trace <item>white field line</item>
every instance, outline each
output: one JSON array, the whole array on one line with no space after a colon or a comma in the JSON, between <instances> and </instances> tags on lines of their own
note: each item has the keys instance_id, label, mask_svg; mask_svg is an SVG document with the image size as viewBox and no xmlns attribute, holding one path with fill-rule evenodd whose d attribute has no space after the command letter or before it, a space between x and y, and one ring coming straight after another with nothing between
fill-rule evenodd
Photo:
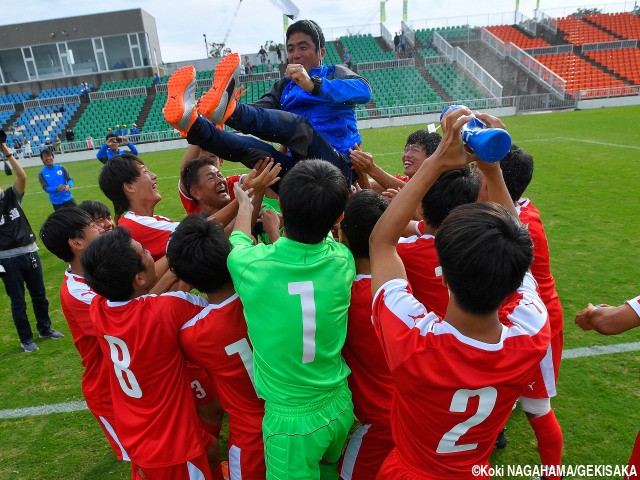
<instances>
[{"instance_id":1,"label":"white field line","mask_svg":"<svg viewBox=\"0 0 640 480\"><path fill-rule=\"evenodd\" d=\"M32 407L13 409L0 410L0 419L8 419L19 418L56 413L60 413L73 412L87 409L85 401L77 401L75 402L70 402ZM577 348L563 351L562 360L628 352L640 351L640 342L634 342L612 345Z\"/></svg>"}]
</instances>

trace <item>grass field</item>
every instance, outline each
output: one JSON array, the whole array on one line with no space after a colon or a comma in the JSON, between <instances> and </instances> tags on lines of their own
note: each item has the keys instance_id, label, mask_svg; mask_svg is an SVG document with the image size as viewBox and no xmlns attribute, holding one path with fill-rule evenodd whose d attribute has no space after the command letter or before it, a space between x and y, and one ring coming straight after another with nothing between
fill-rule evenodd
<instances>
[{"instance_id":1,"label":"grass field","mask_svg":"<svg viewBox=\"0 0 640 480\"><path fill-rule=\"evenodd\" d=\"M534 179L527 193L541 211L550 244L552 267L565 314L565 349L588 346L640 341L640 330L611 338L581 331L573 324L575 313L590 301L617 304L640 293L637 273L640 269L640 218L637 174L640 169L640 106L611 109L514 117L503 119L515 142L533 154L535 161ZM626 464L640 423L638 377L640 358L635 352L564 360L554 407L565 434L564 463L568 464ZM85 411L0 420L0 479L125 479L130 477L128 465L117 463L92 415ZM53 325L67 336L59 341L39 341L40 350L28 355L22 351L12 322L8 298L2 291L0 304L0 409L11 409L82 400L80 385L82 367L60 308L58 292L65 265L42 248L41 252ZM185 216L175 190L181 151L176 150L143 155L143 160L158 176L158 187L164 197L155 212L176 219ZM534 465L539 462L533 433L519 407L508 422L508 447L492 456L492 464ZM400 155L406 139L416 126L363 131L363 145L388 172L401 171ZM97 186L97 176L101 165L97 160L67 164L76 183L74 194L77 200L96 199L108 203ZM27 169L28 184L23 206L35 232L53 209L37 182L38 167ZM227 163L223 170L228 174L245 170L240 165ZM5 189L14 177L1 177L0 184ZM27 309L35 329L31 308Z\"/></svg>"}]
</instances>

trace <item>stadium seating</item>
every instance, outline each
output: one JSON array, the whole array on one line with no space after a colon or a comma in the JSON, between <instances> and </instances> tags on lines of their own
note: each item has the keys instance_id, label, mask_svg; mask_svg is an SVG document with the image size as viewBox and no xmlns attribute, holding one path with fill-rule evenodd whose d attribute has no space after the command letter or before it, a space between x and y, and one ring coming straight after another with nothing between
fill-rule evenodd
<instances>
[{"instance_id":1,"label":"stadium seating","mask_svg":"<svg viewBox=\"0 0 640 480\"><path fill-rule=\"evenodd\" d=\"M621 87L628 85L583 59L573 53L563 54L536 56L536 60L547 66L561 77L567 81L566 91L570 93L581 90Z\"/></svg>"},{"instance_id":2,"label":"stadium seating","mask_svg":"<svg viewBox=\"0 0 640 480\"><path fill-rule=\"evenodd\" d=\"M585 15L585 18L594 23L604 28L625 39L640 39L640 17L631 13L623 13L600 14L592 15Z\"/></svg>"},{"instance_id":3,"label":"stadium seating","mask_svg":"<svg viewBox=\"0 0 640 480\"><path fill-rule=\"evenodd\" d=\"M575 17L569 16L570 17L560 18L556 21L558 30L564 33L564 38L568 43L576 45L581 45L589 43L594 43L616 41L619 39L598 28Z\"/></svg>"},{"instance_id":4,"label":"stadium seating","mask_svg":"<svg viewBox=\"0 0 640 480\"><path fill-rule=\"evenodd\" d=\"M144 96L133 96L129 97L120 97L107 100L98 100L90 102L74 129L77 138L85 138L90 134L93 138L100 139L105 137L108 127L113 128L117 124L121 125L125 124L129 126L136 122L138 118L146 97Z\"/></svg>"},{"instance_id":5,"label":"stadium seating","mask_svg":"<svg viewBox=\"0 0 640 480\"><path fill-rule=\"evenodd\" d=\"M351 53L353 64L393 60L395 59L395 52L385 52L371 34L367 34L365 35L357 35L343 36L340 39L345 49L348 49Z\"/></svg>"},{"instance_id":6,"label":"stadium seating","mask_svg":"<svg viewBox=\"0 0 640 480\"><path fill-rule=\"evenodd\" d=\"M467 25L442 27L427 29L419 29L414 32L417 40L426 46L430 46L432 42L434 34L437 31L443 38L447 40L461 38L475 38L476 34L475 30Z\"/></svg>"},{"instance_id":7,"label":"stadium seating","mask_svg":"<svg viewBox=\"0 0 640 480\"><path fill-rule=\"evenodd\" d=\"M441 55L433 48L422 48L418 50L418 53L424 58L429 58L438 57Z\"/></svg>"},{"instance_id":8,"label":"stadium seating","mask_svg":"<svg viewBox=\"0 0 640 480\"><path fill-rule=\"evenodd\" d=\"M81 95L83 92L83 88L80 86L71 86L67 87L42 90L36 99L42 99L63 97L68 96ZM91 91L93 88L93 84L89 84L89 90Z\"/></svg>"},{"instance_id":9,"label":"stadium seating","mask_svg":"<svg viewBox=\"0 0 640 480\"><path fill-rule=\"evenodd\" d=\"M53 142L58 135L64 141L63 133L67 125L80 106L80 103L67 104L62 107L58 105L54 106L41 107L25 110L16 121L17 126L15 130L15 136L20 138L25 135L30 141L33 147L36 148L45 143L47 136Z\"/></svg>"},{"instance_id":10,"label":"stadium seating","mask_svg":"<svg viewBox=\"0 0 640 480\"><path fill-rule=\"evenodd\" d=\"M451 64L438 64L436 65L427 65L426 69L431 75L442 87L444 91L454 99L461 100L480 99L485 97L479 91L468 82L464 76L457 72Z\"/></svg>"},{"instance_id":11,"label":"stadium seating","mask_svg":"<svg viewBox=\"0 0 640 480\"><path fill-rule=\"evenodd\" d=\"M439 96L415 68L394 68L396 69L373 70L367 70L359 73L370 82L373 90L373 99L377 107L384 108L384 107L405 106L439 102L442 100ZM406 108L399 111L400 114L413 113L410 109Z\"/></svg>"},{"instance_id":12,"label":"stadium seating","mask_svg":"<svg viewBox=\"0 0 640 480\"><path fill-rule=\"evenodd\" d=\"M541 38L530 38L511 25L499 25L497 26L490 26L485 28L497 37L505 42L511 42L522 49L526 49L549 46L550 44Z\"/></svg>"},{"instance_id":13,"label":"stadium seating","mask_svg":"<svg viewBox=\"0 0 640 480\"><path fill-rule=\"evenodd\" d=\"M326 65L334 65L343 63L342 59L339 54L336 47L334 42L326 42L325 44L326 54L322 62Z\"/></svg>"},{"instance_id":14,"label":"stadium seating","mask_svg":"<svg viewBox=\"0 0 640 480\"><path fill-rule=\"evenodd\" d=\"M15 113L14 111L0 111L0 128L5 129L6 131L7 124L9 120Z\"/></svg>"},{"instance_id":15,"label":"stadium seating","mask_svg":"<svg viewBox=\"0 0 640 480\"><path fill-rule=\"evenodd\" d=\"M116 90L131 88L136 87L146 87L148 88L152 86L154 82L154 77L141 77L143 78L138 78L122 80L108 82L104 82L100 87L98 91L100 92Z\"/></svg>"},{"instance_id":16,"label":"stadium seating","mask_svg":"<svg viewBox=\"0 0 640 480\"><path fill-rule=\"evenodd\" d=\"M584 55L594 60L600 64L632 82L635 85L640 85L640 51L636 48L628 48L630 49L606 50L585 52Z\"/></svg>"},{"instance_id":17,"label":"stadium seating","mask_svg":"<svg viewBox=\"0 0 640 480\"><path fill-rule=\"evenodd\" d=\"M10 104L8 103L19 104L24 103L24 101L29 100L34 94L30 91L26 92L20 92L22 93L4 95L0 96L0 104Z\"/></svg>"}]
</instances>

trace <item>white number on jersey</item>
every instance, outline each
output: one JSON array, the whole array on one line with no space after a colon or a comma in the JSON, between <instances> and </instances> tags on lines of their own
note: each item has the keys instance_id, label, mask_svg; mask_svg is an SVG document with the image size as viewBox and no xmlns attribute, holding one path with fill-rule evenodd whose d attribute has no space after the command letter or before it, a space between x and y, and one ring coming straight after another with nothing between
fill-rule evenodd
<instances>
[{"instance_id":1,"label":"white number on jersey","mask_svg":"<svg viewBox=\"0 0 640 480\"><path fill-rule=\"evenodd\" d=\"M191 383L191 388L196 392L195 394L196 398L200 399L205 398L207 394L206 393L202 387L202 386L198 380L193 380Z\"/></svg>"},{"instance_id":2,"label":"white number on jersey","mask_svg":"<svg viewBox=\"0 0 640 480\"><path fill-rule=\"evenodd\" d=\"M497 397L497 390L492 387L487 387L475 390L461 389L455 392L451 402L450 411L459 413L467 411L468 400L472 397L479 396L478 411L467 420L456 425L442 437L436 450L437 453L442 454L468 451L477 448L478 444L456 444L457 441L473 427L478 425L490 415L495 405Z\"/></svg>"},{"instance_id":3,"label":"white number on jersey","mask_svg":"<svg viewBox=\"0 0 640 480\"><path fill-rule=\"evenodd\" d=\"M135 398L142 398L142 391L133 372L127 368L129 368L131 360L130 354L126 343L122 340L114 336L104 335L105 340L109 343L111 359L114 365L114 369L120 385L124 393L129 396ZM119 352L123 355L120 357Z\"/></svg>"},{"instance_id":4,"label":"white number on jersey","mask_svg":"<svg viewBox=\"0 0 640 480\"><path fill-rule=\"evenodd\" d=\"M246 338L242 338L242 339L236 342L225 347L225 350L228 356L231 356L238 353L248 374L253 386L255 391L255 384L253 368L253 354L248 342Z\"/></svg>"},{"instance_id":5,"label":"white number on jersey","mask_svg":"<svg viewBox=\"0 0 640 480\"><path fill-rule=\"evenodd\" d=\"M315 345L316 321L316 310L314 296L314 289L312 281L304 281L302 282L292 282L288 284L288 293L291 295L300 295L302 311L303 335L303 347L302 364L314 362L316 350Z\"/></svg>"}]
</instances>

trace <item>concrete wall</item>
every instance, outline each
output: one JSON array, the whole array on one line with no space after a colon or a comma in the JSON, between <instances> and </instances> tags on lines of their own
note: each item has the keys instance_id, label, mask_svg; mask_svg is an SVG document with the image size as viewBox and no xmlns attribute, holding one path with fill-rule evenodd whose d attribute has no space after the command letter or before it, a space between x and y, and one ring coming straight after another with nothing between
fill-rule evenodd
<instances>
[{"instance_id":1,"label":"concrete wall","mask_svg":"<svg viewBox=\"0 0 640 480\"><path fill-rule=\"evenodd\" d=\"M620 97L606 98L582 100L577 102L577 109L580 110L614 107L640 105L640 96L636 96L632 97Z\"/></svg>"}]
</instances>

